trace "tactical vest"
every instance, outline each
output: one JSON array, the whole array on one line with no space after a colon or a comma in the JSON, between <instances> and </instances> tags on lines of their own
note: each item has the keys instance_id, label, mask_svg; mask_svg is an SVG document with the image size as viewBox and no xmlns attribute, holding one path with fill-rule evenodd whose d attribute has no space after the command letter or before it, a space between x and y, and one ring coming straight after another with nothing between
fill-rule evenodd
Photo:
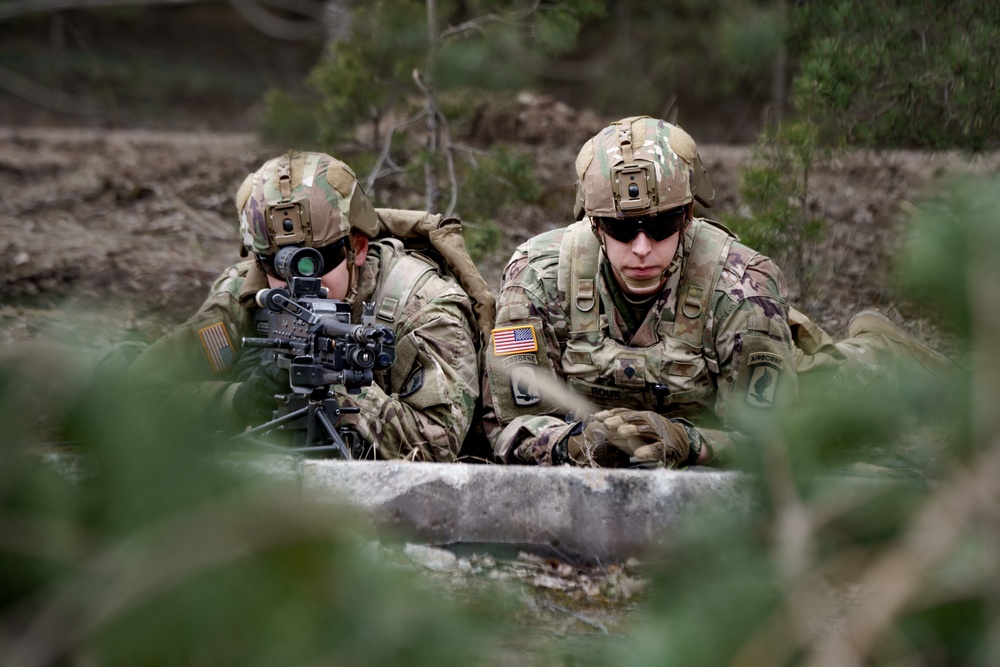
<instances>
[{"instance_id":1,"label":"tactical vest","mask_svg":"<svg viewBox=\"0 0 1000 667\"><path fill-rule=\"evenodd\" d=\"M391 249L388 258L384 252L380 272L387 275L372 298L377 303L376 318L399 333L397 328L403 309L410 298L426 281L433 274L451 275L459 280L450 269L450 265L438 262L421 252L406 249L404 242L396 238L383 237L377 242ZM490 458L492 450L481 428L483 406L481 396L477 401L471 427L459 451L460 460L485 460ZM389 393L403 394L409 379L404 373L392 373L392 368L375 379L382 387L389 387ZM397 356L393 367L409 369L414 360L405 357L407 348L396 347ZM481 338L477 335L474 339L477 352L476 365L481 369L484 350ZM475 309L476 318L485 317L481 309ZM493 302L484 299L483 304L495 309ZM479 322L479 326L492 326L492 314L490 314L490 323L486 324ZM411 353L416 353L415 348L409 348Z\"/></svg>"},{"instance_id":2,"label":"tactical vest","mask_svg":"<svg viewBox=\"0 0 1000 667\"><path fill-rule=\"evenodd\" d=\"M439 270L436 264L421 255L417 256L407 252L402 241L394 238L382 238L377 242L389 251L382 251L379 272L383 277L372 299L377 306L375 315L378 322L389 326L399 336L400 319L404 308L413 293L417 291L432 274L436 274ZM399 393L406 378L404 374L399 373L391 374L380 379L379 384L387 389L387 393ZM405 359L397 356L395 367L409 368L414 359ZM397 350L401 354L405 353L401 350Z\"/></svg>"},{"instance_id":3,"label":"tactical vest","mask_svg":"<svg viewBox=\"0 0 1000 667\"><path fill-rule=\"evenodd\" d=\"M711 408L716 392L715 374L720 371L715 346L704 331L710 302L735 238L728 230L709 221L695 219L685 234L685 243L689 250L680 283L676 318L672 321L660 320L656 330L658 342L647 348L629 347L607 336L601 326L601 311L597 286L600 246L590 228L588 219L567 227L561 243L557 279L558 293L567 295L564 306L569 322L568 332L563 332L562 371L570 388L601 406L624 406L666 413L698 413Z\"/></svg>"}]
</instances>

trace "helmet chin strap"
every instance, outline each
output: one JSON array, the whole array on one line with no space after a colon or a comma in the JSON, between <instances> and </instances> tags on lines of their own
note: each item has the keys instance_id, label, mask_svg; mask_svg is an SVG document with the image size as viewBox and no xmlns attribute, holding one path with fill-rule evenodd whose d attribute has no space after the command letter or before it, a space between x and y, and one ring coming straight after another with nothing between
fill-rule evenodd
<instances>
[{"instance_id":1,"label":"helmet chin strap","mask_svg":"<svg viewBox=\"0 0 1000 667\"><path fill-rule=\"evenodd\" d=\"M353 243L353 239L350 239L347 244L347 255L345 261L349 263L347 267L348 279L347 292L343 301L353 306L358 294L357 281L357 274L358 268L356 264L356 253Z\"/></svg>"},{"instance_id":2,"label":"helmet chin strap","mask_svg":"<svg viewBox=\"0 0 1000 667\"><path fill-rule=\"evenodd\" d=\"M618 268L611 264L612 271L629 290L644 290L661 285L665 281L668 270L667 268L660 274L645 280L637 280L629 278L619 271Z\"/></svg>"}]
</instances>

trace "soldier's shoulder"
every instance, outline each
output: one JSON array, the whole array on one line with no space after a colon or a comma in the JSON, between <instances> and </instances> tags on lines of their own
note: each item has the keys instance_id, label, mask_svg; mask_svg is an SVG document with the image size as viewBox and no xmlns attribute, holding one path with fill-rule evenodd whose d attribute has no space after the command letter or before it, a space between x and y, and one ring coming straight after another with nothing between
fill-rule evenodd
<instances>
[{"instance_id":1,"label":"soldier's shoulder","mask_svg":"<svg viewBox=\"0 0 1000 667\"><path fill-rule=\"evenodd\" d=\"M726 293L736 302L752 297L764 297L783 298L783 294L786 290L784 277L779 267L768 257L739 242L734 242L731 247L720 278L718 289Z\"/></svg>"},{"instance_id":2,"label":"soldier's shoulder","mask_svg":"<svg viewBox=\"0 0 1000 667\"><path fill-rule=\"evenodd\" d=\"M522 279L526 279L532 282L536 282L550 278L554 279L560 260L560 254L563 241L568 229L567 227L560 227L539 234L522 243L516 250L503 273L505 285L510 284L512 279L516 281L515 274L521 274Z\"/></svg>"},{"instance_id":3,"label":"soldier's shoulder","mask_svg":"<svg viewBox=\"0 0 1000 667\"><path fill-rule=\"evenodd\" d=\"M253 265L253 261L247 260L230 266L223 270L215 280L210 290L210 296L220 295L226 295L236 298L242 290L250 270Z\"/></svg>"},{"instance_id":4,"label":"soldier's shoulder","mask_svg":"<svg viewBox=\"0 0 1000 667\"><path fill-rule=\"evenodd\" d=\"M531 252L539 255L543 254L558 253L563 239L568 230L567 226L560 226L538 234L527 240L522 246Z\"/></svg>"},{"instance_id":5,"label":"soldier's shoulder","mask_svg":"<svg viewBox=\"0 0 1000 667\"><path fill-rule=\"evenodd\" d=\"M414 323L428 317L432 318L440 317L439 307L444 306L461 311L464 319L470 319L472 311L472 300L457 277L443 271L441 266L433 260L420 254L408 254L399 258L389 275L381 273L378 279L392 282L380 286L378 291L385 297L404 301L401 319ZM435 304L434 313L423 315L429 304Z\"/></svg>"}]
</instances>

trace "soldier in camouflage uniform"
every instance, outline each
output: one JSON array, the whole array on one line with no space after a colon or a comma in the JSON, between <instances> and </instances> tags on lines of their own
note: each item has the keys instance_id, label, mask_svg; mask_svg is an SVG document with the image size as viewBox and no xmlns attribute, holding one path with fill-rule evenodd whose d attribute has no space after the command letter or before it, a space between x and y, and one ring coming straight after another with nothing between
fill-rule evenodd
<instances>
[{"instance_id":1,"label":"soldier in camouflage uniform","mask_svg":"<svg viewBox=\"0 0 1000 667\"><path fill-rule=\"evenodd\" d=\"M654 118L623 118L585 143L576 161L579 190L577 223L539 235L518 247L503 274L496 327L487 357L486 403L494 408L486 424L495 455L509 463L682 466L709 462L713 449L728 447L744 422L795 402L797 391L792 338L788 323L787 289L781 272L771 260L740 244L721 225L693 217L693 200L709 204L714 196L691 137L680 128ZM603 410L579 419L567 419L566 399L554 389L562 384Z\"/></svg>"},{"instance_id":2,"label":"soldier in camouflage uniform","mask_svg":"<svg viewBox=\"0 0 1000 667\"><path fill-rule=\"evenodd\" d=\"M131 365L131 372L157 387L164 399L183 403L186 408L228 415L234 429L266 422L275 406L274 395L288 389L287 370L279 369L266 350L240 349L242 336L257 336L261 310L254 298L259 290L284 285L273 268L274 255L284 246L307 246L319 249L327 272L321 278L331 297L352 304L352 321L359 322L363 302L376 302L378 323L390 326L396 334L396 360L388 372L376 373L375 383L354 395L337 392L341 406L358 406L360 414L345 416L341 423L352 425L377 457L430 461L454 461L470 427L479 392L477 353L480 338L470 299L455 279L440 272L438 266L421 255L406 252L399 239L377 237L381 220L348 165L323 153L291 152L268 161L246 179L236 195L244 254L253 258L230 267L216 280L206 301L187 322L151 346ZM278 209L287 213L279 217L271 215Z\"/></svg>"},{"instance_id":3,"label":"soldier in camouflage uniform","mask_svg":"<svg viewBox=\"0 0 1000 667\"><path fill-rule=\"evenodd\" d=\"M715 194L690 136L679 127L648 117L629 117L612 124L585 143L577 158L578 194L576 224L539 235L518 247L503 273L496 325L486 357L485 426L496 456L506 463L676 467L708 463L741 440L741 432L797 401L799 377L821 378L839 383L882 377L903 352L930 369L943 359L912 340L878 313L862 313L851 322L850 339L839 344L787 303L787 288L781 270L768 258L743 245L719 223L693 217L693 201L711 207Z\"/></svg>"}]
</instances>

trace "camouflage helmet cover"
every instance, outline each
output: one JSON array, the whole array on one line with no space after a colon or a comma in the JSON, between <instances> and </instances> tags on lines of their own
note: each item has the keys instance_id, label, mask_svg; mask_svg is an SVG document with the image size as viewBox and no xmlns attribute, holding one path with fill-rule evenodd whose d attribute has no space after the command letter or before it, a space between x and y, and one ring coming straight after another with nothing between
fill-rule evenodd
<instances>
[{"instance_id":1,"label":"camouflage helmet cover","mask_svg":"<svg viewBox=\"0 0 1000 667\"><path fill-rule=\"evenodd\" d=\"M372 238L378 233L379 222L374 208L348 165L324 153L292 151L267 161L258 170L247 176L237 193L236 204L239 215L243 251L273 256L283 245L322 247L348 235L354 229Z\"/></svg>"},{"instance_id":2,"label":"camouflage helmet cover","mask_svg":"<svg viewBox=\"0 0 1000 667\"><path fill-rule=\"evenodd\" d=\"M710 190L711 186L697 153L695 142L685 130L662 120L641 116L624 118L606 127L584 144L577 157L576 164L578 187L576 218L581 219L584 213L591 217L623 217L653 214L686 205L696 198L704 205L711 206L712 191L706 199L698 190Z\"/></svg>"}]
</instances>

